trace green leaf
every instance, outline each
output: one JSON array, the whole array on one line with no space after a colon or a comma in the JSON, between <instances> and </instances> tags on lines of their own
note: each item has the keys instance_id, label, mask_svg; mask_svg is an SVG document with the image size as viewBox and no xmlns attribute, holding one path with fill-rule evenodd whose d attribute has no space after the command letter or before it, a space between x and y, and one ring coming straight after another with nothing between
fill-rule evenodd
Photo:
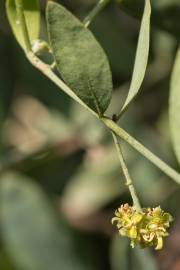
<instances>
[{"instance_id":1,"label":"green leaf","mask_svg":"<svg viewBox=\"0 0 180 270\"><path fill-rule=\"evenodd\" d=\"M62 6L53 2L48 2L47 11L47 20L50 43L53 51L58 70L60 73L63 79L83 102L100 115L106 110L111 100L112 82L111 74L108 61L103 50L93 35L78 19Z\"/></svg>"},{"instance_id":2,"label":"green leaf","mask_svg":"<svg viewBox=\"0 0 180 270\"><path fill-rule=\"evenodd\" d=\"M143 269L150 270L156 270L158 269L155 257L151 252L151 250L144 250L137 247L133 249L130 247L130 243L128 239L118 236L113 239L110 249L110 254L111 264L112 270L121 270L119 269L128 270L128 269L135 270L145 270Z\"/></svg>"},{"instance_id":3,"label":"green leaf","mask_svg":"<svg viewBox=\"0 0 180 270\"><path fill-rule=\"evenodd\" d=\"M16 263L17 269L34 270L57 270L61 269L66 270L81 270L85 269L85 266L77 255L76 249L70 231L63 221L57 217L48 199L38 186L29 179L14 173L7 173L1 177L0 188L0 197L1 215L0 213L1 229L3 238L6 248ZM92 268L87 267L88 270Z\"/></svg>"},{"instance_id":4,"label":"green leaf","mask_svg":"<svg viewBox=\"0 0 180 270\"><path fill-rule=\"evenodd\" d=\"M174 67L173 69L171 82L170 95L170 105L169 109L170 119L170 125L173 143L174 148L177 158L180 164L180 48L179 48L175 61Z\"/></svg>"},{"instance_id":5,"label":"green leaf","mask_svg":"<svg viewBox=\"0 0 180 270\"><path fill-rule=\"evenodd\" d=\"M114 270L118 270L123 269L121 270L126 270L131 269L127 266L129 266L129 260L130 262L129 253L130 253L129 250L130 248L128 239L124 237L119 237L121 236L117 235L116 236L112 238L112 241L110 247L110 257L111 269Z\"/></svg>"},{"instance_id":6,"label":"green leaf","mask_svg":"<svg viewBox=\"0 0 180 270\"><path fill-rule=\"evenodd\" d=\"M138 42L135 61L132 78L130 87L128 95L126 100L121 111L122 112L126 110L130 103L131 103L138 93L142 84L145 74L147 66L148 60L149 51L150 37L150 23L151 9L151 5L149 0L145 0L145 5L141 24Z\"/></svg>"},{"instance_id":7,"label":"green leaf","mask_svg":"<svg viewBox=\"0 0 180 270\"><path fill-rule=\"evenodd\" d=\"M131 258L132 256L132 263L131 261L132 267L129 269L136 270L145 270L143 269L150 270L158 270L158 268L156 260L154 255L152 254L150 249L143 249L145 250L138 248L134 248L136 249L131 249L131 254L132 252Z\"/></svg>"},{"instance_id":8,"label":"green leaf","mask_svg":"<svg viewBox=\"0 0 180 270\"><path fill-rule=\"evenodd\" d=\"M5 270L18 270L16 269L15 269L14 265L13 265L11 260L7 254L5 250L1 249L0 254L0 269Z\"/></svg>"},{"instance_id":9,"label":"green leaf","mask_svg":"<svg viewBox=\"0 0 180 270\"><path fill-rule=\"evenodd\" d=\"M23 5L24 9L24 13L28 30L31 43L35 40L39 38L40 26L40 12L39 1L37 0L22 0ZM21 29L21 26L17 16L16 6L15 4L15 0L6 0L6 10L9 22L16 38L22 48L25 48L25 45L24 40Z\"/></svg>"}]
</instances>

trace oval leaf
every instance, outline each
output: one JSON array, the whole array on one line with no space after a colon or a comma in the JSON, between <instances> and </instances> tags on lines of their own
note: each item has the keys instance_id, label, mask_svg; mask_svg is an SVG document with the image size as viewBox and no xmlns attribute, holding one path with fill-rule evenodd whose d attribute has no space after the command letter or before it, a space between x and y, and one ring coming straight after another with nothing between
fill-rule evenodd
<instances>
[{"instance_id":1,"label":"oval leaf","mask_svg":"<svg viewBox=\"0 0 180 270\"><path fill-rule=\"evenodd\" d=\"M31 43L35 40L39 38L40 26L40 12L39 1L37 0L22 0L23 5L24 9L24 13L26 21L30 39ZM8 19L14 34L17 40L22 48L25 49L25 45L24 40L21 29L21 26L17 16L16 6L15 4L15 0L6 0L6 10Z\"/></svg>"},{"instance_id":2,"label":"oval leaf","mask_svg":"<svg viewBox=\"0 0 180 270\"><path fill-rule=\"evenodd\" d=\"M80 270L85 269L85 265L83 265L78 256L75 256L76 248L72 239L68 228L56 215L46 196L36 184L20 175L12 173L8 173L1 177L0 188L0 198L1 214L0 218L1 224L1 228L4 242L8 251L16 263L17 269L36 270L57 270L61 269L66 270L72 270L76 269Z\"/></svg>"},{"instance_id":3,"label":"oval leaf","mask_svg":"<svg viewBox=\"0 0 180 270\"><path fill-rule=\"evenodd\" d=\"M180 164L180 47L179 49L176 58L172 74L171 84L170 93L170 108L169 106L170 112L170 124L172 137L174 149L178 160Z\"/></svg>"},{"instance_id":4,"label":"oval leaf","mask_svg":"<svg viewBox=\"0 0 180 270\"><path fill-rule=\"evenodd\" d=\"M139 91L144 78L147 66L149 53L150 35L150 25L151 7L150 0L145 0L145 5L141 24L138 42L135 61L131 83L128 95L124 105L123 105L121 112L125 111L129 105L133 100L135 98Z\"/></svg>"},{"instance_id":5,"label":"oval leaf","mask_svg":"<svg viewBox=\"0 0 180 270\"><path fill-rule=\"evenodd\" d=\"M48 2L47 11L47 20L50 43L52 48L58 70L60 73L63 79L83 102L100 115L104 113L110 103L112 88L112 79L108 61L103 50L91 32L72 14L62 6L53 2Z\"/></svg>"}]
</instances>

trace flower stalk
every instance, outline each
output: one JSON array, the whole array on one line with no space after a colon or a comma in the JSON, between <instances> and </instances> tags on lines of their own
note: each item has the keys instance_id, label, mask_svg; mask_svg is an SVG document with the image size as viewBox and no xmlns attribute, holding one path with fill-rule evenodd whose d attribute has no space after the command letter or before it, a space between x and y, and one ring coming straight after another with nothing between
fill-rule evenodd
<instances>
[{"instance_id":1,"label":"flower stalk","mask_svg":"<svg viewBox=\"0 0 180 270\"><path fill-rule=\"evenodd\" d=\"M116 135L113 132L112 134L113 138L116 148L118 156L121 166L124 176L126 180L126 182L125 182L128 188L132 198L135 209L139 212L141 212L142 211L138 197L130 175L124 159L122 151L121 146Z\"/></svg>"}]
</instances>

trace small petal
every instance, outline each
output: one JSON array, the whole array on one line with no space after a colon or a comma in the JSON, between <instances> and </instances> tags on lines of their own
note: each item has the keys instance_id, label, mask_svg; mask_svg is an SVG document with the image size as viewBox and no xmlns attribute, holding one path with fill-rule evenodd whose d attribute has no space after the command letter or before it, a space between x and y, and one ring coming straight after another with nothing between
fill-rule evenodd
<instances>
[{"instance_id":1,"label":"small petal","mask_svg":"<svg viewBox=\"0 0 180 270\"><path fill-rule=\"evenodd\" d=\"M119 234L123 236L127 236L127 231L123 228L122 227L119 231Z\"/></svg>"},{"instance_id":2,"label":"small petal","mask_svg":"<svg viewBox=\"0 0 180 270\"><path fill-rule=\"evenodd\" d=\"M156 248L155 249L155 250L159 250L163 248L163 238L162 237L158 237L157 242L158 240Z\"/></svg>"},{"instance_id":3,"label":"small petal","mask_svg":"<svg viewBox=\"0 0 180 270\"><path fill-rule=\"evenodd\" d=\"M135 246L135 242L132 240L130 244L133 249Z\"/></svg>"},{"instance_id":4,"label":"small petal","mask_svg":"<svg viewBox=\"0 0 180 270\"><path fill-rule=\"evenodd\" d=\"M142 220L143 216L142 214L138 213L137 213L133 215L132 218L132 222L136 224L140 222Z\"/></svg>"},{"instance_id":5,"label":"small petal","mask_svg":"<svg viewBox=\"0 0 180 270\"><path fill-rule=\"evenodd\" d=\"M119 218L115 217L113 219L112 217L111 223L114 224L114 223L119 221Z\"/></svg>"},{"instance_id":6,"label":"small petal","mask_svg":"<svg viewBox=\"0 0 180 270\"><path fill-rule=\"evenodd\" d=\"M129 232L129 237L135 239L137 238L137 230L135 226L131 227L131 228Z\"/></svg>"}]
</instances>

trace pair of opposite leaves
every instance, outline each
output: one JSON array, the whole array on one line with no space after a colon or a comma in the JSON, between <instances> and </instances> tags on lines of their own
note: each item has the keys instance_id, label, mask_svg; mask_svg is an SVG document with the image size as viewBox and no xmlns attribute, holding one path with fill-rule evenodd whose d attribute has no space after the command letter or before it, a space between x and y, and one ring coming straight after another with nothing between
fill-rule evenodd
<instances>
[{"instance_id":1,"label":"pair of opposite leaves","mask_svg":"<svg viewBox=\"0 0 180 270\"><path fill-rule=\"evenodd\" d=\"M63 79L67 84L84 103L100 115L104 113L108 106L111 100L112 90L112 76L107 58L102 48L97 41L91 31L84 27L83 23L78 20L75 16L62 6L53 2L48 2L47 9L47 22L50 44L53 52L57 67ZM122 110L125 109L138 93L144 77L147 64L149 49L150 15L151 11L150 0L145 0L145 6L142 20L136 56L134 70L128 96ZM40 17L39 4L38 0L27 1L29 0L23 0L26 21L31 42L39 37L39 31L40 27L39 18ZM22 47L24 48L24 40L22 34L20 25L17 18L17 14L15 6L15 0L7 0L7 12L10 23L16 37Z\"/></svg>"}]
</instances>

